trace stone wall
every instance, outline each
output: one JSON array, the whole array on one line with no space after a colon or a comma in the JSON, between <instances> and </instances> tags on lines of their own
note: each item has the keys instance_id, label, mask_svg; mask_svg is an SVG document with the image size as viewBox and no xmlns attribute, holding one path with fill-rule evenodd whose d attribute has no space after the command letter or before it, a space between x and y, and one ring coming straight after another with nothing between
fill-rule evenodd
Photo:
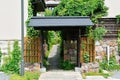
<instances>
[{"instance_id":1,"label":"stone wall","mask_svg":"<svg viewBox=\"0 0 120 80\"><path fill-rule=\"evenodd\" d=\"M34 64L30 63L25 63L24 68L25 71L40 71L40 64L38 63L32 63Z\"/></svg>"},{"instance_id":2,"label":"stone wall","mask_svg":"<svg viewBox=\"0 0 120 80\"><path fill-rule=\"evenodd\" d=\"M82 63L81 70L80 71L81 73L94 72L98 73L99 71L99 63L97 62L93 62L89 63Z\"/></svg>"},{"instance_id":3,"label":"stone wall","mask_svg":"<svg viewBox=\"0 0 120 80\"><path fill-rule=\"evenodd\" d=\"M72 41L68 40L66 41L64 41L64 60L68 60L69 61L73 64L77 65L77 41L75 40L76 41L70 40Z\"/></svg>"},{"instance_id":4,"label":"stone wall","mask_svg":"<svg viewBox=\"0 0 120 80\"><path fill-rule=\"evenodd\" d=\"M0 40L0 47L3 54L8 54L8 44L10 47L11 52L13 49L14 40ZM21 42L22 41L18 40L19 42L19 46L21 46Z\"/></svg>"},{"instance_id":5,"label":"stone wall","mask_svg":"<svg viewBox=\"0 0 120 80\"><path fill-rule=\"evenodd\" d=\"M101 61L102 61L102 58L106 56L107 56L107 46L109 46L109 51L110 55L113 54L117 55L116 56L117 62L118 60L118 55L117 57L118 53L118 43L116 38L104 38L103 40L96 42L95 46L96 44L95 48L96 58L96 60Z\"/></svg>"},{"instance_id":6,"label":"stone wall","mask_svg":"<svg viewBox=\"0 0 120 80\"><path fill-rule=\"evenodd\" d=\"M2 54L2 59L0 63L1 66L4 62L3 58L4 59L5 56L6 58L8 55L8 45L10 49L11 52L13 49L14 40L0 40L0 48L3 55ZM18 40L19 42L19 46L21 46L21 42L22 41Z\"/></svg>"}]
</instances>

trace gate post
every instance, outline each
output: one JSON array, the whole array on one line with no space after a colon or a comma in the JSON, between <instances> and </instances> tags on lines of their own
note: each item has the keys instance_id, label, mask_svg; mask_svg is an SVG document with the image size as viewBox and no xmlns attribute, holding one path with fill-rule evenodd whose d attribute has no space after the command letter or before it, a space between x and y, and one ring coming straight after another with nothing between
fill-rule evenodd
<instances>
[{"instance_id":1,"label":"gate post","mask_svg":"<svg viewBox=\"0 0 120 80\"><path fill-rule=\"evenodd\" d=\"M77 54L78 58L77 60L78 62L78 67L81 67L80 58L80 41L81 33L81 29L79 27L78 38L78 44L77 42L78 50L77 48L78 52L78 56Z\"/></svg>"},{"instance_id":2,"label":"gate post","mask_svg":"<svg viewBox=\"0 0 120 80\"><path fill-rule=\"evenodd\" d=\"M41 35L40 33L41 41L41 46L40 44L41 48L41 59L40 68L43 68L43 65L44 53L43 45L44 41L44 37L43 30L41 30Z\"/></svg>"}]
</instances>

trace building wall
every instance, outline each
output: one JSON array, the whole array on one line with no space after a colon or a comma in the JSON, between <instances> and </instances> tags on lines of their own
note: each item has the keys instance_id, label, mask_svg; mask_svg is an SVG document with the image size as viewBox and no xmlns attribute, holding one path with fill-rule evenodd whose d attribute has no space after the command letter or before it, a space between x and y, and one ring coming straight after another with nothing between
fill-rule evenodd
<instances>
[{"instance_id":1,"label":"building wall","mask_svg":"<svg viewBox=\"0 0 120 80\"><path fill-rule=\"evenodd\" d=\"M0 40L0 47L3 54L8 54L8 48L9 46L11 52L13 49L14 40ZM21 40L17 40L19 41L19 46L21 46Z\"/></svg>"},{"instance_id":2,"label":"building wall","mask_svg":"<svg viewBox=\"0 0 120 80\"><path fill-rule=\"evenodd\" d=\"M4 60L6 56L7 58L8 54L8 49L10 49L10 52L13 50L14 40L0 40L0 48L3 55L2 54L2 58L0 64L1 66L3 64L5 60ZM19 41L19 46L21 46L21 40L17 40Z\"/></svg>"},{"instance_id":3,"label":"building wall","mask_svg":"<svg viewBox=\"0 0 120 80\"><path fill-rule=\"evenodd\" d=\"M2 53L3 53L7 54L8 50L7 52L8 48L8 42L10 42L10 45L12 51L12 48L14 40L17 40L15 39L19 40L19 44L20 43L21 37L21 0L1 0L0 3L0 48L2 49ZM24 0L24 23L27 19L28 10L28 0ZM24 31L25 29L24 33L24 37L26 34L26 26L24 26Z\"/></svg>"},{"instance_id":4,"label":"building wall","mask_svg":"<svg viewBox=\"0 0 120 80\"><path fill-rule=\"evenodd\" d=\"M115 18L101 18L100 17L98 26L102 26L106 28L107 30L107 32L104 37L103 40L102 40L98 42L96 42L95 53L96 51L96 59L101 61L103 57L105 57L106 56L107 58L107 51L108 51L107 47L109 47L109 54L112 55L110 54L115 54L116 56L117 61L120 59L118 55L118 38L117 40L118 36L118 28L120 25L118 22L117 24L117 19Z\"/></svg>"},{"instance_id":5,"label":"building wall","mask_svg":"<svg viewBox=\"0 0 120 80\"><path fill-rule=\"evenodd\" d=\"M118 44L117 39L113 38L106 38L100 41L96 42L95 50L96 54L96 60L103 61L101 60L105 57L107 57L107 50L108 52L107 47L109 47L109 53L110 55L113 54L117 55L118 53ZM118 62L119 57L118 59L118 56L116 56Z\"/></svg>"},{"instance_id":6,"label":"building wall","mask_svg":"<svg viewBox=\"0 0 120 80\"><path fill-rule=\"evenodd\" d=\"M21 0L1 0L0 5L0 40L6 40L17 39L21 39ZM24 0L24 10L25 22L27 19L27 8L28 10L27 5L28 7L27 3L28 5L28 0ZM26 29L25 27L25 31L26 33Z\"/></svg>"}]
</instances>

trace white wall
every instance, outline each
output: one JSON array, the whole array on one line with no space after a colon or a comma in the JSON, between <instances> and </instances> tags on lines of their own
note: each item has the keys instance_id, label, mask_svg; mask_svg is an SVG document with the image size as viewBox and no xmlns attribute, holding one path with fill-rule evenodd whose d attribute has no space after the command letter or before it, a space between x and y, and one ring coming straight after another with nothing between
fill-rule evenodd
<instances>
[{"instance_id":1,"label":"white wall","mask_svg":"<svg viewBox=\"0 0 120 80\"><path fill-rule=\"evenodd\" d=\"M20 41L21 37L21 0L1 0L0 3L0 40L4 40L15 39L19 39ZM24 0L24 5L25 9L24 7L25 12L24 10L25 18L25 22L27 18L27 8L28 2L27 4L28 0Z\"/></svg>"},{"instance_id":2,"label":"white wall","mask_svg":"<svg viewBox=\"0 0 120 80\"><path fill-rule=\"evenodd\" d=\"M0 3L0 40L4 40L15 39L19 39L20 41L21 37L21 0L1 0ZM120 0L105 0L105 4L109 7L109 11L108 9L109 15L106 17L113 17L118 14L120 14ZM28 0L24 0L24 4L25 8L23 9L25 9L24 14L25 12L25 22L27 18L27 10ZM26 30L25 33L26 35Z\"/></svg>"}]
</instances>

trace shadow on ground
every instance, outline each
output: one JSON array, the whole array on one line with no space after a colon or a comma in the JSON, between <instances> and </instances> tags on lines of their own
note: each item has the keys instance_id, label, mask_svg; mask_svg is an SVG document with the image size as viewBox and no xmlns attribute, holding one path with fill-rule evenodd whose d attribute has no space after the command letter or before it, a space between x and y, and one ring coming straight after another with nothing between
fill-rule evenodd
<instances>
[{"instance_id":1,"label":"shadow on ground","mask_svg":"<svg viewBox=\"0 0 120 80\"><path fill-rule=\"evenodd\" d=\"M59 69L60 61L60 47L58 43L57 45L53 45L53 49L52 47L50 54L48 58L49 66L48 65L48 70L58 70Z\"/></svg>"}]
</instances>

